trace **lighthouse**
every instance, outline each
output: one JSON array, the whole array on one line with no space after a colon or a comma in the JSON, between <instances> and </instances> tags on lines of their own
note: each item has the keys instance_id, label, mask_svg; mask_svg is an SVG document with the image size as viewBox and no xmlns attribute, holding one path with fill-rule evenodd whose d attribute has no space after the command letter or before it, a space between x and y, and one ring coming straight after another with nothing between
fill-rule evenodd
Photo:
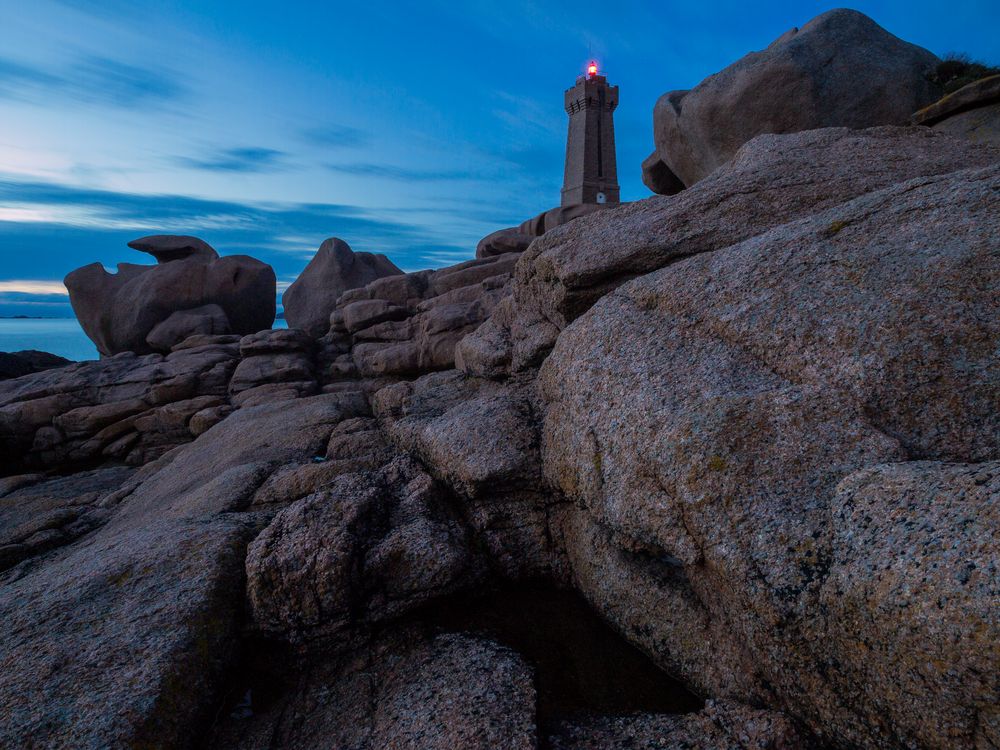
<instances>
[{"instance_id":1,"label":"lighthouse","mask_svg":"<svg viewBox=\"0 0 1000 750\"><path fill-rule=\"evenodd\" d=\"M599 74L597 63L591 60L585 74L578 77L574 86L566 91L564 97L565 110L569 116L568 134L561 205L566 206L580 204L619 204L619 188L617 177L613 114L618 102L618 86L608 86L606 77Z\"/></svg>"}]
</instances>

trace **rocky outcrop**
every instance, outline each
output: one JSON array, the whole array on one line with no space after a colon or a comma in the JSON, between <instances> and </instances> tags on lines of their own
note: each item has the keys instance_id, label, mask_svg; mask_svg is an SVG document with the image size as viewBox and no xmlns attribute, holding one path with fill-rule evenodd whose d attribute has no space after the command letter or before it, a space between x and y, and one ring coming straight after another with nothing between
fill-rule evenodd
<instances>
[{"instance_id":1,"label":"rocky outcrop","mask_svg":"<svg viewBox=\"0 0 1000 750\"><path fill-rule=\"evenodd\" d=\"M0 432L6 469L81 465L94 460L118 459L137 465L150 461L176 445L193 439L187 424L195 413L226 404L226 385L237 358L236 342L215 341L205 346L179 350L166 356L124 354L96 362L80 363L4 382L0 388Z\"/></svg>"},{"instance_id":2,"label":"rocky outcrop","mask_svg":"<svg viewBox=\"0 0 1000 750\"><path fill-rule=\"evenodd\" d=\"M71 364L71 361L60 356L46 352L34 350L26 350L15 352L0 352L0 381L59 367Z\"/></svg>"},{"instance_id":3,"label":"rocky outcrop","mask_svg":"<svg viewBox=\"0 0 1000 750\"><path fill-rule=\"evenodd\" d=\"M377 280L341 295L323 337L292 330L188 338L167 354L125 354L0 383L0 425L7 476L0 478L0 617L11 634L0 641L1 746L206 746L279 750L303 747L941 748L1000 747L1000 634L994 574L1000 562L999 279L1000 151L922 128L833 129L756 137L728 164L690 189L579 218L536 239L527 251Z\"/></svg>"},{"instance_id":4,"label":"rocky outcrop","mask_svg":"<svg viewBox=\"0 0 1000 750\"><path fill-rule=\"evenodd\" d=\"M914 114L911 119L912 124L929 126L937 130L969 139L975 142L1000 145L1000 75L993 75L970 83Z\"/></svg>"},{"instance_id":5,"label":"rocky outcrop","mask_svg":"<svg viewBox=\"0 0 1000 750\"><path fill-rule=\"evenodd\" d=\"M195 237L160 235L133 241L130 246L157 257L158 266L119 264L117 273L111 275L98 262L71 272L65 280L73 309L81 325L104 357L125 352L140 354L169 351L172 346L195 334L247 334L270 328L276 314L275 277L271 267L247 256L229 256L220 258L210 246Z\"/></svg>"},{"instance_id":6,"label":"rocky outcrop","mask_svg":"<svg viewBox=\"0 0 1000 750\"><path fill-rule=\"evenodd\" d=\"M323 378L330 383L369 380L411 378L426 372L451 368L454 364L454 351L458 341L490 317L497 303L507 294L506 287L519 254L508 254L474 260L437 270L387 277L341 295L330 318L330 335L325 339L326 357L330 362Z\"/></svg>"},{"instance_id":7,"label":"rocky outcrop","mask_svg":"<svg viewBox=\"0 0 1000 750\"><path fill-rule=\"evenodd\" d=\"M800 29L791 29L762 51L753 52L687 91L671 91L659 98L653 111L655 152L644 164L644 182L655 192L673 193L681 185L690 187L732 158L743 144L762 133L789 133L833 126L856 128L906 124L912 113L936 100L942 93L926 75L940 62L934 54L894 37L861 12L839 8L816 17Z\"/></svg>"},{"instance_id":8,"label":"rocky outcrop","mask_svg":"<svg viewBox=\"0 0 1000 750\"><path fill-rule=\"evenodd\" d=\"M547 577L562 581L565 574L562 555L550 532L551 517L561 512L562 499L545 491L542 481L539 449L541 405L533 382L513 380L503 385L465 377L454 371L427 375L411 383L401 383L382 389L372 399L372 407L388 440L399 449L419 458L460 500L463 515L494 573L513 580Z\"/></svg>"},{"instance_id":9,"label":"rocky outcrop","mask_svg":"<svg viewBox=\"0 0 1000 750\"><path fill-rule=\"evenodd\" d=\"M241 360L230 378L228 390L234 405L240 406L281 399L312 395L319 391L315 361L316 341L303 331L293 329L262 331L239 340Z\"/></svg>"},{"instance_id":10,"label":"rocky outcrop","mask_svg":"<svg viewBox=\"0 0 1000 750\"><path fill-rule=\"evenodd\" d=\"M0 572L32 557L65 545L101 526L110 516L109 510L100 506L99 501L119 488L136 471L128 467L109 467L70 475L65 477L50 477L43 474L17 475L0 481Z\"/></svg>"},{"instance_id":11,"label":"rocky outcrop","mask_svg":"<svg viewBox=\"0 0 1000 750\"><path fill-rule=\"evenodd\" d=\"M300 275L287 289L282 296L282 304L289 327L304 330L315 338L324 335L329 327L329 318L339 297L346 291L364 286L377 279L403 273L385 255L352 251L348 244L338 238L331 238L324 241L315 255Z\"/></svg>"},{"instance_id":12,"label":"rocky outcrop","mask_svg":"<svg viewBox=\"0 0 1000 750\"><path fill-rule=\"evenodd\" d=\"M477 245L476 258L487 258L514 252L520 253L527 249L533 239L556 227L580 217L612 206L608 204L577 204L566 206L561 206L545 211L515 227L498 230L483 238Z\"/></svg>"},{"instance_id":13,"label":"rocky outcrop","mask_svg":"<svg viewBox=\"0 0 1000 750\"><path fill-rule=\"evenodd\" d=\"M601 216L586 217L553 231L537 241L518 263L510 299L501 302L491 320L459 344L456 357L462 370L479 376L496 377L538 366L564 327L585 312L594 302L624 282L693 255L725 247L789 221L812 214L865 193L910 178L940 174L962 168L988 165L1000 159L1000 150L916 128L876 128L857 132L837 127L785 136L759 136L742 148L734 159L710 178L676 196L653 198L616 208L612 222Z\"/></svg>"},{"instance_id":14,"label":"rocky outcrop","mask_svg":"<svg viewBox=\"0 0 1000 750\"><path fill-rule=\"evenodd\" d=\"M8 471L26 468L66 467L115 458L138 466L193 438L191 426L194 415L227 406L226 387L238 359L238 340L234 337L208 339L203 345L181 348L165 356L123 354L95 362L80 363L0 383L0 442L3 446L3 467Z\"/></svg>"},{"instance_id":15,"label":"rocky outcrop","mask_svg":"<svg viewBox=\"0 0 1000 750\"><path fill-rule=\"evenodd\" d=\"M209 725L235 659L244 601L244 562L246 546L267 518L248 510L256 490L277 467L308 463L321 454L336 424L365 413L365 404L350 396L327 395L242 409L189 444L162 456L134 474L105 475L59 489L37 485L39 497L58 492L63 504L82 509L89 505L105 510L104 523L72 543L23 562L0 575L0 612L9 632L0 645L6 720L0 724L0 744L6 747L190 746L198 737L199 728Z\"/></svg>"},{"instance_id":16,"label":"rocky outcrop","mask_svg":"<svg viewBox=\"0 0 1000 750\"><path fill-rule=\"evenodd\" d=\"M1000 545L992 510L991 465L948 467L907 462L990 462L1000 456L995 345L999 335L994 254L1000 204L1000 166L902 182L714 252L697 255L624 285L563 331L540 376L547 402L542 453L546 477L587 510L570 524L567 548L579 585L606 615L708 694L760 701L791 712L834 746L895 747L988 746L996 735L995 691L965 669L974 650L977 669L993 674L1000 659L1000 626L973 571L993 569Z\"/></svg>"},{"instance_id":17,"label":"rocky outcrop","mask_svg":"<svg viewBox=\"0 0 1000 750\"><path fill-rule=\"evenodd\" d=\"M235 409L314 395L320 392L318 343L302 331L277 329L242 337L194 335L174 347L170 353L139 356L127 353L93 362L84 362L0 383L0 465L5 471L82 467L96 461L119 461L135 466L146 464L172 449L189 442L232 413ZM340 391L355 394L363 389L354 382Z\"/></svg>"}]
</instances>

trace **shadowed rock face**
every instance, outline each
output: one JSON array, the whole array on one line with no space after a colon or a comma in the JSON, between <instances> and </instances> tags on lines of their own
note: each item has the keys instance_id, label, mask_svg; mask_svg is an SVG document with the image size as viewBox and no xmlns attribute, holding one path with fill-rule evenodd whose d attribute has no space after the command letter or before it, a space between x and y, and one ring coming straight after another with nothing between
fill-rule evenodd
<instances>
[{"instance_id":1,"label":"shadowed rock face","mask_svg":"<svg viewBox=\"0 0 1000 750\"><path fill-rule=\"evenodd\" d=\"M322 336L329 329L329 318L337 300L345 291L363 286L380 278L404 273L384 255L352 251L347 243L337 238L330 238L323 242L316 254L300 275L282 295L282 304L289 327L304 330L314 337Z\"/></svg>"},{"instance_id":2,"label":"shadowed rock face","mask_svg":"<svg viewBox=\"0 0 1000 750\"><path fill-rule=\"evenodd\" d=\"M34 350L25 350L11 353L0 352L0 380L19 377L25 375L71 364L70 360L47 352Z\"/></svg>"},{"instance_id":3,"label":"shadowed rock face","mask_svg":"<svg viewBox=\"0 0 1000 750\"><path fill-rule=\"evenodd\" d=\"M166 352L175 344L195 333L252 333L271 327L276 309L274 273L270 266L247 256L218 257L214 250L195 237L154 236L134 241L133 246L156 257L159 262L156 266L119 264L117 274L109 274L98 262L70 272L65 281L73 308L84 330L104 357L127 351L142 354L155 351Z\"/></svg>"},{"instance_id":4,"label":"shadowed rock face","mask_svg":"<svg viewBox=\"0 0 1000 750\"><path fill-rule=\"evenodd\" d=\"M857 11L840 9L821 14L799 29L790 29L764 50L751 53L687 91L670 91L660 98L654 108L654 139L657 151L644 163L644 181L651 190L667 194L676 193L679 184L690 187L729 160L743 144L761 133L787 133L833 126L857 128L906 124L912 113L937 99L942 92L924 76L940 60L925 49L900 40Z\"/></svg>"}]
</instances>

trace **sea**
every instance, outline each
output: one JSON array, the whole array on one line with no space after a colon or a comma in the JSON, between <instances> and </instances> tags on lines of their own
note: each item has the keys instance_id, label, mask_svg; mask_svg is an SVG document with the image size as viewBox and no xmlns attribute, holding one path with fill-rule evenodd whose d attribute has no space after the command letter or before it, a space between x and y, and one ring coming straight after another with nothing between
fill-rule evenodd
<instances>
[{"instance_id":1,"label":"sea","mask_svg":"<svg viewBox=\"0 0 1000 750\"><path fill-rule=\"evenodd\" d=\"M0 352L12 352L31 349L44 351L76 361L98 359L99 355L95 346L86 335L75 318L1 318L0 323ZM281 318L274 322L274 328L287 328L286 322Z\"/></svg>"}]
</instances>

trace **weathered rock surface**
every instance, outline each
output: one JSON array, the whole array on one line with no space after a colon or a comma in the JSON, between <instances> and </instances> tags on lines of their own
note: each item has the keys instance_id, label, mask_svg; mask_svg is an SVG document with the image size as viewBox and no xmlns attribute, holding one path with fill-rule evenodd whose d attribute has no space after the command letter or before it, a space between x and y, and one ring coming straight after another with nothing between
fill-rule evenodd
<instances>
[{"instance_id":1,"label":"weathered rock surface","mask_svg":"<svg viewBox=\"0 0 1000 750\"><path fill-rule=\"evenodd\" d=\"M931 52L891 35L866 16L854 10L838 9L819 15L800 29L791 29L761 51L751 53L687 91L671 91L659 98L654 109L654 139L657 149L644 166L644 179L649 189L666 188L669 195L678 182L690 187L732 158L742 145L761 133L788 133L835 126L855 128L907 124L912 113L933 102L943 93L926 76L939 61Z\"/></svg>"},{"instance_id":2,"label":"weathered rock surface","mask_svg":"<svg viewBox=\"0 0 1000 750\"><path fill-rule=\"evenodd\" d=\"M151 354L140 357L127 353L98 361L80 363L0 383L0 465L6 471L74 466L102 460L118 460L134 466L147 463L175 447L188 443L239 408L311 396L321 392L316 340L301 331L290 329L265 330L245 337L195 335L176 345L168 355ZM360 393L365 389L354 386L343 393Z\"/></svg>"},{"instance_id":3,"label":"weathered rock surface","mask_svg":"<svg viewBox=\"0 0 1000 750\"><path fill-rule=\"evenodd\" d=\"M547 746L553 750L603 750L607 748L629 748L633 750L798 750L809 745L788 719L779 713L752 709L733 702L710 702L704 711L694 714L672 715L643 714L621 717L602 717L560 722L547 738Z\"/></svg>"},{"instance_id":4,"label":"weathered rock surface","mask_svg":"<svg viewBox=\"0 0 1000 750\"><path fill-rule=\"evenodd\" d=\"M336 479L327 490L298 501L280 513L251 546L247 558L248 594L256 624L265 632L276 633L292 641L323 635L341 635L355 627L383 622L475 581L476 572L467 532L454 506L426 473L408 458L399 457L376 474L349 474Z\"/></svg>"},{"instance_id":5,"label":"weathered rock surface","mask_svg":"<svg viewBox=\"0 0 1000 750\"><path fill-rule=\"evenodd\" d=\"M915 128L876 128L857 132L838 127L788 135L761 136L748 143L729 164L698 185L672 197L656 197L619 207L612 212L580 219L540 237L518 263L511 297L501 302L489 322L459 344L458 358L463 371L492 378L539 365L562 329L604 295L626 281L692 255L720 249L794 219L807 216L873 190L914 177L937 174L1000 162L1000 149Z\"/></svg>"},{"instance_id":6,"label":"weathered rock surface","mask_svg":"<svg viewBox=\"0 0 1000 750\"><path fill-rule=\"evenodd\" d=\"M1000 166L907 181L781 227L726 249L689 258L617 289L563 332L541 372L547 401L542 457L547 477L587 511L569 525L567 548L580 587L597 606L661 660L712 695L735 697L784 708L836 746L901 747L951 736L954 746L989 745L995 719L982 703L997 703L996 683L978 696L940 691L915 714L906 700L879 702L880 718L855 695L896 694L895 677L918 663L931 665L941 652L939 625L905 639L890 624L869 626L866 615L839 617L820 604L839 560L848 568L836 578L858 577L856 597L876 584L860 517L836 532L836 485L854 472L885 463L925 460L969 462L994 461L1000 454L997 402L1000 374L994 348L1000 334L995 256L1000 204ZM951 577L995 565L996 531L987 504L976 504L990 532L969 536L952 532L965 522L964 505L950 504L933 511L943 520L912 532L929 547L882 545L879 560L914 581L930 581L945 558ZM947 608L940 618L962 635L951 636L948 668L960 671L967 651L1000 637L985 590L977 603ZM938 608L943 590L927 583L907 589L913 612ZM847 674L849 659L862 662L879 652L878 667ZM977 665L992 674L996 650L980 646ZM832 636L859 649L839 658L831 648ZM931 551L942 533L954 547L944 556ZM879 505L888 516L892 501Z\"/></svg>"},{"instance_id":7,"label":"weathered rock surface","mask_svg":"<svg viewBox=\"0 0 1000 750\"><path fill-rule=\"evenodd\" d=\"M205 409L224 404L228 382L238 360L238 344L231 338L206 339L204 345L180 349L165 356L157 354L139 356L127 353L99 361L78 363L0 383L0 443L3 447L1 463L7 472L24 467L70 466L103 459L118 459L137 466L153 459L173 447L193 439L188 423L193 415Z\"/></svg>"},{"instance_id":8,"label":"weathered rock surface","mask_svg":"<svg viewBox=\"0 0 1000 750\"><path fill-rule=\"evenodd\" d=\"M856 702L866 725L879 726L885 735L896 734L912 747L947 747L957 742L973 748L995 746L1000 738L1000 707L997 702L1000 653L995 636L1000 628L996 571L1000 568L1000 462L954 464L928 461L878 466L849 475L840 484L832 504L833 520L830 571L819 593L821 605L827 612L826 648L839 667L836 674L844 691L863 689Z\"/></svg>"},{"instance_id":9,"label":"weathered rock surface","mask_svg":"<svg viewBox=\"0 0 1000 750\"><path fill-rule=\"evenodd\" d=\"M316 254L296 280L289 286L282 296L282 304L290 328L302 329L314 337L320 337L328 331L329 317L342 293L348 290L362 287L379 278L403 274L385 255L352 251L348 244L338 238L330 238L323 242Z\"/></svg>"},{"instance_id":10,"label":"weathered rock surface","mask_svg":"<svg viewBox=\"0 0 1000 750\"><path fill-rule=\"evenodd\" d=\"M220 521L155 521L141 528L119 529L69 547L33 566L12 568L0 581L0 610L6 634L0 645L0 666L3 672L4 721L0 723L0 745L25 748L182 747L195 740L198 723L210 718L210 705L234 646L241 601L241 559L248 531L239 523Z\"/></svg>"},{"instance_id":11,"label":"weathered rock surface","mask_svg":"<svg viewBox=\"0 0 1000 750\"><path fill-rule=\"evenodd\" d=\"M476 258L483 258L510 253L520 253L526 250L535 237L533 235L522 232L519 227L511 227L495 231L482 238L477 245L476 252Z\"/></svg>"},{"instance_id":12,"label":"weathered rock surface","mask_svg":"<svg viewBox=\"0 0 1000 750\"><path fill-rule=\"evenodd\" d=\"M46 352L34 350L26 350L15 352L0 352L0 381L59 367L71 364L71 360Z\"/></svg>"},{"instance_id":13,"label":"weathered rock surface","mask_svg":"<svg viewBox=\"0 0 1000 750\"><path fill-rule=\"evenodd\" d=\"M655 151L644 159L641 166L643 183L654 193L662 195L673 195L685 189L685 185L662 159L657 151Z\"/></svg>"},{"instance_id":14,"label":"weathered rock surface","mask_svg":"<svg viewBox=\"0 0 1000 750\"><path fill-rule=\"evenodd\" d=\"M7 497L49 506L100 507L108 517L101 527L49 553L23 561L0 576L0 610L8 634L0 643L5 719L0 725L0 745L26 747L190 746L211 719L228 671L233 667L244 602L244 562L246 545L267 518L247 512L255 493L275 467L309 463L325 449L335 425L364 411L366 406L350 396L330 395L241 409L190 444L176 449L131 475L103 472L58 482L21 478Z\"/></svg>"},{"instance_id":15,"label":"weathered rock surface","mask_svg":"<svg viewBox=\"0 0 1000 750\"><path fill-rule=\"evenodd\" d=\"M326 383L383 378L411 378L430 371L451 369L454 365L456 344L489 318L498 302L508 293L506 288L519 253L508 254L474 260L441 269L387 277L342 295L330 317L330 333L326 338L328 366L323 378Z\"/></svg>"},{"instance_id":16,"label":"weathered rock surface","mask_svg":"<svg viewBox=\"0 0 1000 750\"><path fill-rule=\"evenodd\" d=\"M118 488L130 477L134 470L128 467L110 467L61 477L50 478L40 474L20 475L6 478L0 488L0 571L8 568L26 559L64 545L102 525L109 516L108 511L100 506L103 498Z\"/></svg>"},{"instance_id":17,"label":"weathered rock surface","mask_svg":"<svg viewBox=\"0 0 1000 750\"><path fill-rule=\"evenodd\" d=\"M563 559L549 532L552 515L560 512L561 498L550 496L542 482L540 453L540 402L532 382L514 380L502 385L478 379L467 378L456 371L431 374L410 383L400 383L378 391L371 403L386 436L397 448L419 458L439 480L447 484L460 497L463 516L471 526L494 571L515 580L546 575L561 581L563 570Z\"/></svg>"},{"instance_id":18,"label":"weathered rock surface","mask_svg":"<svg viewBox=\"0 0 1000 750\"><path fill-rule=\"evenodd\" d=\"M384 636L349 657L326 662L316 659L306 674L289 692L259 713L234 717L217 730L211 746L255 750L316 747L353 748L360 750L453 750L457 748L531 750L536 747L535 694L530 667L515 653L484 639L455 634L430 637L422 633L406 630Z\"/></svg>"},{"instance_id":19,"label":"weathered rock surface","mask_svg":"<svg viewBox=\"0 0 1000 750\"><path fill-rule=\"evenodd\" d=\"M184 235L150 235L127 243L129 247L150 254L161 264L175 260L193 257L207 262L219 258L218 253L207 243L196 237Z\"/></svg>"},{"instance_id":20,"label":"weathered rock surface","mask_svg":"<svg viewBox=\"0 0 1000 750\"><path fill-rule=\"evenodd\" d=\"M247 334L270 328L275 316L275 276L271 267L250 257L237 255L220 258L207 244L193 237L153 236L134 241L131 246L155 256L160 264L153 266L118 264L118 273L110 274L98 262L71 272L65 280L75 314L84 330L104 357L126 352L143 354L155 351L165 352L193 333L226 333Z\"/></svg>"},{"instance_id":21,"label":"weathered rock surface","mask_svg":"<svg viewBox=\"0 0 1000 750\"><path fill-rule=\"evenodd\" d=\"M154 326L146 337L146 343L155 351L167 352L176 344L196 335L224 335L232 333L228 317L223 309L214 303L195 308L173 312L166 319Z\"/></svg>"}]
</instances>

